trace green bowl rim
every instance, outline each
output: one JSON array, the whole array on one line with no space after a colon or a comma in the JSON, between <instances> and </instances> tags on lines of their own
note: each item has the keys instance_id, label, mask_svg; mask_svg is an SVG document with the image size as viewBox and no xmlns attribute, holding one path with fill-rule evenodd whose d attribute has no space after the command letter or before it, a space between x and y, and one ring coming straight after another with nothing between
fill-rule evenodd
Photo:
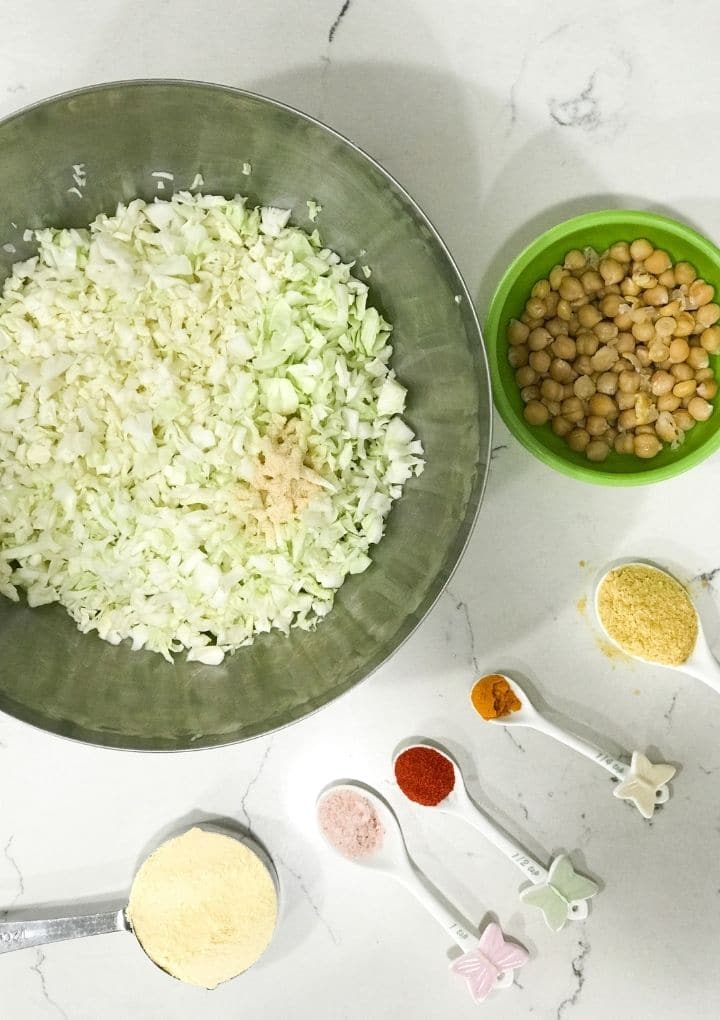
<instances>
[{"instance_id":1,"label":"green bowl rim","mask_svg":"<svg viewBox=\"0 0 720 1020\"><path fill-rule=\"evenodd\" d=\"M563 221L543 232L514 258L505 271L493 294L484 323L483 333L487 349L493 388L494 403L502 419L516 439L542 462L569 477L597 484L616 486L631 486L655 483L680 475L704 460L720 447L720 429L701 446L676 463L636 473L622 474L580 466L566 460L546 448L526 425L519 420L506 394L498 365L499 350L498 339L500 312L521 271L549 245L561 239L573 230L583 227L606 226L611 219L628 221L641 227L661 227L669 229L699 249L717 265L720 279L720 248L693 228L671 217L642 210L606 209L582 214Z\"/></svg>"}]
</instances>

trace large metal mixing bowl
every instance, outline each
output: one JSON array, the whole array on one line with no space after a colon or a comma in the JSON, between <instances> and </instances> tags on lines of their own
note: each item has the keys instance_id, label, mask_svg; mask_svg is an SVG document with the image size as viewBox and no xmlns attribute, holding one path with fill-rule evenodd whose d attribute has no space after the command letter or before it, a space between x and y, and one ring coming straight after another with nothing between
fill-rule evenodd
<instances>
[{"instance_id":1,"label":"large metal mixing bowl","mask_svg":"<svg viewBox=\"0 0 720 1020\"><path fill-rule=\"evenodd\" d=\"M20 112L0 123L0 242L17 246L16 254L0 250L0 279L6 276L13 261L32 254L21 234L26 227L85 225L99 213L137 196L152 200L158 193L153 171L171 171L175 179L161 195L187 187L201 171L207 193L247 194L251 202L293 207L296 223L308 228L306 201L312 197L323 205L319 224L325 242L348 260L359 258L372 264L371 298L394 325L394 367L409 390L407 419L425 445L427 464L424 474L411 482L391 513L385 537L374 551L372 568L344 583L332 612L313 633L266 634L213 669L179 659L171 666L158 655L109 645L93 635L81 635L60 605L31 609L0 598L0 710L58 734L93 743L141 750L173 750L214 746L253 737L301 718L351 688L387 659L419 623L445 585L469 537L486 479L491 429L490 386L479 326L463 281L437 233L415 203L379 165L333 130L283 105L246 92L197 83L154 81L113 84L63 95ZM88 180L79 198L73 191L73 164L84 163ZM250 177L241 173L246 160L253 166Z\"/></svg>"}]
</instances>

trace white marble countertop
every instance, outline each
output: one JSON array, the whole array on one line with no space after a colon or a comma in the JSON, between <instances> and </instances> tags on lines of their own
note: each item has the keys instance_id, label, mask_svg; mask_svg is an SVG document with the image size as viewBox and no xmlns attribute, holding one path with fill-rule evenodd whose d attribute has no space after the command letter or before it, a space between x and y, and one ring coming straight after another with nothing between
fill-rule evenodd
<instances>
[{"instance_id":1,"label":"white marble countertop","mask_svg":"<svg viewBox=\"0 0 720 1020\"><path fill-rule=\"evenodd\" d=\"M0 717L0 908L107 898L127 888L142 849L169 823L190 816L229 815L249 823L275 854L285 892L283 924L267 957L245 977L209 995L172 982L148 965L130 937L116 935L3 956L0 968L0 1014L4 1020L107 1020L247 1016L371 1020L476 1016L462 983L447 973L449 943L439 928L397 887L332 857L314 835L312 804L318 788L335 777L352 775L377 784L396 804L417 859L473 924L492 912L533 954L517 985L482 1008L499 1020L605 1020L609 1014L635 1020L716 1018L720 981L716 950L720 936L720 702L710 690L676 673L609 659L600 649L590 619L576 608L599 565L632 553L668 562L701 595L712 637L717 637L720 456L672 482L631 491L587 487L554 473L531 458L498 423L490 481L476 533L448 590L411 640L378 674L323 712L271 737L219 751L159 756L113 752L75 745ZM716 157L720 93L716 46L720 11L713 2L593 5L585 0L492 4L482 0L320 0L301 2L90 0L13 6L0 35L0 115L61 90L110 79L173 76L219 81L275 96L325 119L375 155L404 183L433 219L456 256L482 312L500 271L522 244L564 216L610 204L667 210L720 240ZM408 810L388 784L390 752L404 736L422 732L460 749L474 795L543 860L563 848L604 885L587 921L553 936L534 911L519 908L517 873L470 829ZM467 710L467 688L477 672L500 666L520 668L562 715L579 720L612 750L640 748L681 765L672 800L650 824L614 798L602 772L540 735L483 727Z\"/></svg>"}]
</instances>

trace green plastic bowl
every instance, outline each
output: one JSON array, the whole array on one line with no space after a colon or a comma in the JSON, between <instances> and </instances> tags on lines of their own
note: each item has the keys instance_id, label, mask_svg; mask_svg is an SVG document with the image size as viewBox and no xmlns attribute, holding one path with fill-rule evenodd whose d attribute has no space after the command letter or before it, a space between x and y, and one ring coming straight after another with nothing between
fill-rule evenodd
<instances>
[{"instance_id":1,"label":"green plastic bowl","mask_svg":"<svg viewBox=\"0 0 720 1020\"><path fill-rule=\"evenodd\" d=\"M612 452L603 463L595 464L570 449L562 438L555 436L549 425L538 427L528 426L523 417L523 404L507 355L506 329L510 319L521 315L533 284L547 276L554 265L562 263L568 250L590 246L600 252L618 241L647 237L655 246L668 251L673 261L686 260L693 264L699 275L715 286L716 294L720 294L720 250L707 239L683 223L649 212L625 210L607 210L582 215L561 223L542 234L515 259L504 274L492 298L484 330L493 384L495 405L508 428L524 446L544 463L569 476L596 484L633 485L653 483L676 476L699 463L720 447L720 413L716 410L707 422L698 424L688 433L682 446L675 451L666 446L652 461ZM717 378L719 357L713 356L710 361Z\"/></svg>"}]
</instances>

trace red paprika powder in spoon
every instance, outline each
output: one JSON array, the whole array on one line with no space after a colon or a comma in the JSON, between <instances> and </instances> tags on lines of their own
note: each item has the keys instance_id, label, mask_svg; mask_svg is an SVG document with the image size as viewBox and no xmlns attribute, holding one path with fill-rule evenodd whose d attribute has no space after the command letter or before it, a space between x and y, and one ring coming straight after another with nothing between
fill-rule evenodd
<instances>
[{"instance_id":1,"label":"red paprika powder in spoon","mask_svg":"<svg viewBox=\"0 0 720 1020\"><path fill-rule=\"evenodd\" d=\"M396 780L401 790L408 799L425 806L435 806L445 799L453 790L455 785L455 774L452 762L440 752L428 746L413 746L404 751L396 758L394 767Z\"/></svg>"}]
</instances>

